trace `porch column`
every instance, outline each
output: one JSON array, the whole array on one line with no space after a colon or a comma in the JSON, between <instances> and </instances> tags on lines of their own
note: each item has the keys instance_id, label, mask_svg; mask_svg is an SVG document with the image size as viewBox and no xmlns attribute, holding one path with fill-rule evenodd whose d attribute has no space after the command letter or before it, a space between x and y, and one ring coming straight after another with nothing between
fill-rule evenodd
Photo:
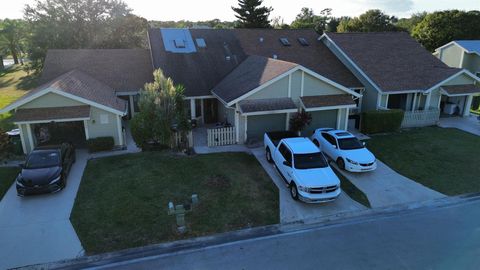
<instances>
[{"instance_id":1,"label":"porch column","mask_svg":"<svg viewBox=\"0 0 480 270\"><path fill-rule=\"evenodd\" d=\"M119 139L119 145L125 145L124 143L123 136L123 132L121 118L118 114L117 116L117 127Z\"/></svg>"},{"instance_id":2,"label":"porch column","mask_svg":"<svg viewBox=\"0 0 480 270\"><path fill-rule=\"evenodd\" d=\"M196 111L195 110L196 108L195 103L195 99L190 99L190 104L191 116L191 120L195 119L196 115Z\"/></svg>"},{"instance_id":3,"label":"porch column","mask_svg":"<svg viewBox=\"0 0 480 270\"><path fill-rule=\"evenodd\" d=\"M134 106L133 101L134 103L133 95L129 95L129 102L130 106L131 116L133 118L135 113L134 108Z\"/></svg>"},{"instance_id":4,"label":"porch column","mask_svg":"<svg viewBox=\"0 0 480 270\"><path fill-rule=\"evenodd\" d=\"M240 129L239 109L238 102L235 106L235 125L236 139L236 143L238 144L240 140L239 141L240 131L239 133Z\"/></svg>"},{"instance_id":5,"label":"porch column","mask_svg":"<svg viewBox=\"0 0 480 270\"><path fill-rule=\"evenodd\" d=\"M417 98L417 93L413 93L414 97L412 105L412 111L411 109L412 112L415 111Z\"/></svg>"},{"instance_id":6,"label":"porch column","mask_svg":"<svg viewBox=\"0 0 480 270\"><path fill-rule=\"evenodd\" d=\"M84 123L85 136L86 140L89 140L90 139L89 134L88 125L88 121L86 120L83 121Z\"/></svg>"},{"instance_id":7,"label":"porch column","mask_svg":"<svg viewBox=\"0 0 480 270\"><path fill-rule=\"evenodd\" d=\"M348 131L346 130L348 130L349 114L349 108L346 108L345 111L345 119L344 130Z\"/></svg>"},{"instance_id":8,"label":"porch column","mask_svg":"<svg viewBox=\"0 0 480 270\"><path fill-rule=\"evenodd\" d=\"M27 152L29 152L35 148L31 129L31 125L30 124L26 124L27 134L31 150Z\"/></svg>"},{"instance_id":9,"label":"porch column","mask_svg":"<svg viewBox=\"0 0 480 270\"><path fill-rule=\"evenodd\" d=\"M202 124L205 124L205 120L204 107L204 99L199 100L201 101L201 114Z\"/></svg>"},{"instance_id":10,"label":"porch column","mask_svg":"<svg viewBox=\"0 0 480 270\"><path fill-rule=\"evenodd\" d=\"M337 109L337 114L336 129L339 130L340 130L341 121L342 117L341 119L342 113L342 109Z\"/></svg>"},{"instance_id":11,"label":"porch column","mask_svg":"<svg viewBox=\"0 0 480 270\"><path fill-rule=\"evenodd\" d=\"M20 137L22 145L22 149L25 155L26 153L27 155L26 143L23 131L24 131L23 126L24 125L18 124L17 125L17 126L20 131Z\"/></svg>"},{"instance_id":12,"label":"porch column","mask_svg":"<svg viewBox=\"0 0 480 270\"><path fill-rule=\"evenodd\" d=\"M474 95L470 95L466 97L465 108L463 112L463 116L465 117L468 117L470 114L470 109L472 104L473 96Z\"/></svg>"},{"instance_id":13,"label":"porch column","mask_svg":"<svg viewBox=\"0 0 480 270\"><path fill-rule=\"evenodd\" d=\"M431 92L427 95L425 103L424 110L429 110L431 101L431 98L432 92Z\"/></svg>"},{"instance_id":14,"label":"porch column","mask_svg":"<svg viewBox=\"0 0 480 270\"><path fill-rule=\"evenodd\" d=\"M286 113L286 130L288 131L290 127L289 121L290 119L290 113Z\"/></svg>"}]
</instances>

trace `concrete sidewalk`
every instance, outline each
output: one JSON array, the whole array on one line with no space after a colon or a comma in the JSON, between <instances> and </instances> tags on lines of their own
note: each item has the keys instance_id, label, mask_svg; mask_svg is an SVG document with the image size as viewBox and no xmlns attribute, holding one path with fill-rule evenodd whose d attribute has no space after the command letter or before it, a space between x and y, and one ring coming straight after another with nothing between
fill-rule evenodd
<instances>
[{"instance_id":1,"label":"concrete sidewalk","mask_svg":"<svg viewBox=\"0 0 480 270\"><path fill-rule=\"evenodd\" d=\"M348 179L359 189L366 194L371 204L372 208L389 206L393 205L424 201L445 197L445 195L430 189L410 179L399 174L377 159L377 168L374 172L354 173L348 172L344 170L339 170L337 166L334 162L331 162L331 166L333 166L343 175Z\"/></svg>"},{"instance_id":2,"label":"concrete sidewalk","mask_svg":"<svg viewBox=\"0 0 480 270\"><path fill-rule=\"evenodd\" d=\"M252 150L252 152L275 184L279 188L280 202L280 222L285 223L311 221L318 221L323 218L334 215L340 215L347 212L366 209L366 207L353 200L343 192L341 194L337 200L333 202L321 204L308 204L296 201L291 198L289 190L285 183L272 164L268 163L264 155L264 148L257 148Z\"/></svg>"},{"instance_id":3,"label":"concrete sidewalk","mask_svg":"<svg viewBox=\"0 0 480 270\"><path fill-rule=\"evenodd\" d=\"M77 150L76 162L73 166L68 177L66 188L57 193L20 198L16 194L16 190L13 184L0 203L0 269L4 269L59 260L69 259L82 256L84 252L78 237L69 219L82 176L87 163L88 152L81 150Z\"/></svg>"}]
</instances>

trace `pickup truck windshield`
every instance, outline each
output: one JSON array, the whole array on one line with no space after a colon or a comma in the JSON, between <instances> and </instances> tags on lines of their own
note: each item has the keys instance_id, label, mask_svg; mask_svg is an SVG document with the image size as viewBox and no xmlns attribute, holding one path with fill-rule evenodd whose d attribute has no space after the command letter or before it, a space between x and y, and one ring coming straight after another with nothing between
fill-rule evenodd
<instances>
[{"instance_id":1,"label":"pickup truck windshield","mask_svg":"<svg viewBox=\"0 0 480 270\"><path fill-rule=\"evenodd\" d=\"M322 153L318 152L320 153L302 154L295 154L294 157L294 164L296 169L306 169L323 168L328 167L328 164L325 158Z\"/></svg>"},{"instance_id":2,"label":"pickup truck windshield","mask_svg":"<svg viewBox=\"0 0 480 270\"><path fill-rule=\"evenodd\" d=\"M363 144L356 138L345 138L343 139L338 139L339 148L343 150L351 150L360 149L364 148Z\"/></svg>"}]
</instances>

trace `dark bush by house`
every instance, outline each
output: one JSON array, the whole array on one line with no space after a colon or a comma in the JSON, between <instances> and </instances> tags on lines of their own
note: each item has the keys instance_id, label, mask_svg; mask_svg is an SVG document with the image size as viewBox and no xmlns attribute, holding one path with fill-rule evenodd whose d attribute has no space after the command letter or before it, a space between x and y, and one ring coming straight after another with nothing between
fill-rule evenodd
<instances>
[{"instance_id":1,"label":"dark bush by house","mask_svg":"<svg viewBox=\"0 0 480 270\"><path fill-rule=\"evenodd\" d=\"M404 111L400 110L380 110L378 111L370 111L362 113L361 124L361 132L364 133L369 134L387 132L393 132L399 130L404 116Z\"/></svg>"},{"instance_id":2,"label":"dark bush by house","mask_svg":"<svg viewBox=\"0 0 480 270\"><path fill-rule=\"evenodd\" d=\"M114 146L114 138L112 137L97 137L99 138L94 138L87 140L87 144L89 152L95 152L112 150Z\"/></svg>"}]
</instances>

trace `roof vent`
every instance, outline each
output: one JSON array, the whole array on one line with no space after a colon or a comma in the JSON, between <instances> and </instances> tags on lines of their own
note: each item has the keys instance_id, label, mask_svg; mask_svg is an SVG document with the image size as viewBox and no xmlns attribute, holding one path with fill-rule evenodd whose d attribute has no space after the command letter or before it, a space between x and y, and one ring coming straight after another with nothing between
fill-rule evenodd
<instances>
[{"instance_id":1,"label":"roof vent","mask_svg":"<svg viewBox=\"0 0 480 270\"><path fill-rule=\"evenodd\" d=\"M205 40L202 38L197 38L196 41L198 47L202 48L206 48L207 45L206 44Z\"/></svg>"},{"instance_id":2,"label":"roof vent","mask_svg":"<svg viewBox=\"0 0 480 270\"><path fill-rule=\"evenodd\" d=\"M174 39L174 44L176 48L184 48L186 47L185 40L181 39Z\"/></svg>"},{"instance_id":3,"label":"roof vent","mask_svg":"<svg viewBox=\"0 0 480 270\"><path fill-rule=\"evenodd\" d=\"M281 42L283 46L291 46L291 45L288 39L286 38L280 38L280 42Z\"/></svg>"},{"instance_id":4,"label":"roof vent","mask_svg":"<svg viewBox=\"0 0 480 270\"><path fill-rule=\"evenodd\" d=\"M301 37L302 38L298 38L298 42L303 46L309 46L309 44L307 40L305 38Z\"/></svg>"},{"instance_id":5,"label":"roof vent","mask_svg":"<svg viewBox=\"0 0 480 270\"><path fill-rule=\"evenodd\" d=\"M230 61L231 60L231 56L227 56L225 57L226 61Z\"/></svg>"},{"instance_id":6,"label":"roof vent","mask_svg":"<svg viewBox=\"0 0 480 270\"><path fill-rule=\"evenodd\" d=\"M261 42L261 44L264 40L263 36L262 38L261 36L259 39L259 42Z\"/></svg>"},{"instance_id":7,"label":"roof vent","mask_svg":"<svg viewBox=\"0 0 480 270\"><path fill-rule=\"evenodd\" d=\"M273 59L277 59L278 57L275 53L273 56Z\"/></svg>"}]
</instances>

